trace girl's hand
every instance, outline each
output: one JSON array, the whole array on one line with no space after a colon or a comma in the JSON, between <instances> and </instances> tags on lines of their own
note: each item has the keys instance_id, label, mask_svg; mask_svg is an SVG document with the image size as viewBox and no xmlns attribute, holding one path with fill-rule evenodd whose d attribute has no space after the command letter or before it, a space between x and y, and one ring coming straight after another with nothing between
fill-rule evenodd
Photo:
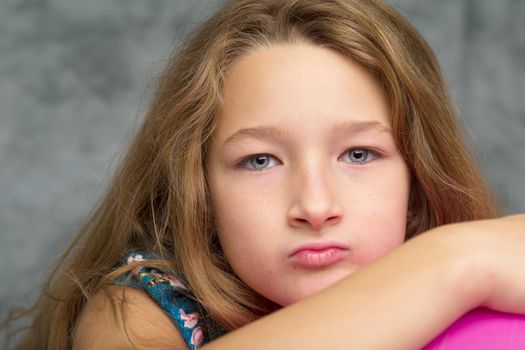
<instances>
[{"instance_id":1,"label":"girl's hand","mask_svg":"<svg viewBox=\"0 0 525 350\"><path fill-rule=\"evenodd\" d=\"M482 299L482 306L500 311L525 314L525 214L509 216L497 219L472 222L458 224L457 227L468 240L465 246L480 265L481 286L485 286L484 295Z\"/></svg>"},{"instance_id":2,"label":"girl's hand","mask_svg":"<svg viewBox=\"0 0 525 350\"><path fill-rule=\"evenodd\" d=\"M441 226L414 238L367 266L316 294L240 328L205 346L206 349L267 349L280 348L305 350L322 348L339 349L420 349L467 311L481 305L505 312L525 313L525 214L498 219L475 221Z\"/></svg>"},{"instance_id":3,"label":"girl's hand","mask_svg":"<svg viewBox=\"0 0 525 350\"><path fill-rule=\"evenodd\" d=\"M471 285L464 285L462 290L472 297L474 306L483 306L500 311L525 314L525 214L504 217L496 219L473 221L441 226L430 231L438 240L436 245L445 244L447 250L457 256L465 256L470 265L468 279Z\"/></svg>"}]
</instances>

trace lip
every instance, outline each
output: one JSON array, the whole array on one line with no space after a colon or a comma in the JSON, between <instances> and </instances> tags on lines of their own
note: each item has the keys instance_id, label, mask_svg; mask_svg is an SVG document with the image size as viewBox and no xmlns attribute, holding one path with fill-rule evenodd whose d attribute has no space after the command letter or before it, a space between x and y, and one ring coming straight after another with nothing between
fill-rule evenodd
<instances>
[{"instance_id":1,"label":"lip","mask_svg":"<svg viewBox=\"0 0 525 350\"><path fill-rule=\"evenodd\" d=\"M332 266L342 260L348 255L349 247L346 245L339 243L329 243L319 242L317 243L313 243L302 245L292 250L289 257L294 264L304 268L319 268Z\"/></svg>"}]
</instances>

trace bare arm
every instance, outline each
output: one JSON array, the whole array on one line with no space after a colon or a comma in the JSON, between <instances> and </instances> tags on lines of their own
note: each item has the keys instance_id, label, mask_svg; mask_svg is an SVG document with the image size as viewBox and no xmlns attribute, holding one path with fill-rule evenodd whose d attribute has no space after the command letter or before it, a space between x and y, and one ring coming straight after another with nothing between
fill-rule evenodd
<instances>
[{"instance_id":1,"label":"bare arm","mask_svg":"<svg viewBox=\"0 0 525 350\"><path fill-rule=\"evenodd\" d=\"M109 301L103 293L98 292L85 307L79 320L73 336L73 350L82 350L110 349L114 350L137 349L159 349L182 350L187 348L180 334L167 315L142 291L132 288L126 288L126 302L125 306L127 335L123 328L123 320L119 313L117 321L113 318L112 309ZM119 305L122 301L119 297L123 287L116 286L112 288Z\"/></svg>"},{"instance_id":2,"label":"bare arm","mask_svg":"<svg viewBox=\"0 0 525 350\"><path fill-rule=\"evenodd\" d=\"M470 309L479 305L489 306L499 310L525 313L525 276L515 279L519 266L525 266L525 220L523 216L455 225L435 229L414 239L365 268L336 284L313 296L237 330L206 346L205 350L226 349L273 349L277 348L294 349L419 349L456 319Z\"/></svg>"},{"instance_id":3,"label":"bare arm","mask_svg":"<svg viewBox=\"0 0 525 350\"><path fill-rule=\"evenodd\" d=\"M315 295L263 318L228 334L204 347L205 350L229 349L364 349L419 349L470 308L482 305L502 311L525 313L525 274L522 270L525 263L525 215L508 218L445 226L430 231L412 240L368 266ZM157 348L186 349L182 339L167 317L149 298L136 291L127 313L131 327L143 342ZM100 300L87 307L79 323L74 349L92 349L99 348L122 349L130 348L119 327L113 323L108 313L107 301Z\"/></svg>"}]
</instances>

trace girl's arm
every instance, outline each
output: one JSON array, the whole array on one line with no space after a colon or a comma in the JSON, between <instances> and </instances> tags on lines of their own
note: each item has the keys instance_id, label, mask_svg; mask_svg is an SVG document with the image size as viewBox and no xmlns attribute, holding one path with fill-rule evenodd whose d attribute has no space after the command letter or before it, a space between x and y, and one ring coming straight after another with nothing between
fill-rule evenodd
<instances>
[{"instance_id":1,"label":"girl's arm","mask_svg":"<svg viewBox=\"0 0 525 350\"><path fill-rule=\"evenodd\" d=\"M469 309L482 305L502 311L525 313L525 220L525 215L506 218L442 226L417 237L363 269L315 295L232 332L204 347L205 350L226 349L358 349L419 349Z\"/></svg>"},{"instance_id":2,"label":"girl's arm","mask_svg":"<svg viewBox=\"0 0 525 350\"><path fill-rule=\"evenodd\" d=\"M114 286L112 292L119 306L122 306L122 289L126 287L126 302L124 306L126 318L126 329L123 328L123 320L117 312L118 319L114 319L111 304L104 293L100 292L91 298L84 308L73 334L72 350L88 350L109 349L113 350L142 349L170 350L187 349L184 340L168 316L153 300L142 291L131 287Z\"/></svg>"},{"instance_id":3,"label":"girl's arm","mask_svg":"<svg viewBox=\"0 0 525 350\"><path fill-rule=\"evenodd\" d=\"M319 293L230 333L204 347L203 350L230 349L386 349L419 349L469 309L482 305L502 311L525 313L525 232L525 214L501 219L472 222L439 227L415 238L366 267ZM148 297L138 293L131 295L131 305L127 310L127 316L131 321L132 338L142 345L147 344L182 350L187 348L167 317L161 318L162 311L153 304L148 311L143 308L153 303ZM79 327L75 337L75 349L96 349L97 339L121 349L131 348L119 327L113 323L107 301L101 305L89 304L79 322Z\"/></svg>"}]
</instances>

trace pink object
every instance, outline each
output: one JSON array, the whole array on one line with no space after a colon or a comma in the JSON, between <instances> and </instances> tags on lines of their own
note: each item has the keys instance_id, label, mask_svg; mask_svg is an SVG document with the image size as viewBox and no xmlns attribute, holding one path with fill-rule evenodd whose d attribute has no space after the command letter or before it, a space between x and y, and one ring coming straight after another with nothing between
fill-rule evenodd
<instances>
[{"instance_id":1,"label":"pink object","mask_svg":"<svg viewBox=\"0 0 525 350\"><path fill-rule=\"evenodd\" d=\"M471 311L461 317L447 329L430 343L422 349L424 350L525 350L525 315L519 315L499 312L483 308L479 308Z\"/></svg>"}]
</instances>

